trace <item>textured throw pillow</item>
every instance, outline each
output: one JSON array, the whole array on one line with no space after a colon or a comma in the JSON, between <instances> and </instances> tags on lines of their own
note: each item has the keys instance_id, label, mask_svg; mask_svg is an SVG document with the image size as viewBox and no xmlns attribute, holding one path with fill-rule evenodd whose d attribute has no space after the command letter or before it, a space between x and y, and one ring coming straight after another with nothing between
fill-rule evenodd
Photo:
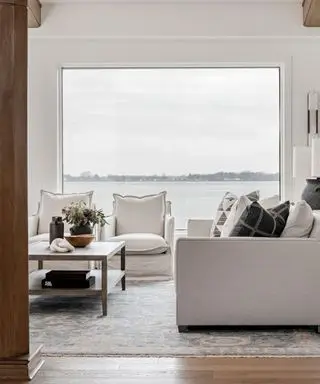
<instances>
[{"instance_id":1,"label":"textured throw pillow","mask_svg":"<svg viewBox=\"0 0 320 384\"><path fill-rule=\"evenodd\" d=\"M236 222L237 223L241 216L243 212L247 207L251 205L252 201L246 196L242 196L235 202L236 203L232 206L230 214L227 219L222 229L221 233L221 237L228 237L234 226Z\"/></svg>"},{"instance_id":2,"label":"textured throw pillow","mask_svg":"<svg viewBox=\"0 0 320 384\"><path fill-rule=\"evenodd\" d=\"M123 196L118 194L114 194L114 214L116 217L116 235L121 235L131 233L152 233L164 237L164 227L166 208L166 193L165 191L158 194L142 196L130 196L132 195Z\"/></svg>"},{"instance_id":3,"label":"textured throw pillow","mask_svg":"<svg viewBox=\"0 0 320 384\"><path fill-rule=\"evenodd\" d=\"M312 229L314 220L313 212L309 204L305 201L300 201L295 204L293 208L290 212L286 225L283 232L282 231L281 237L292 238L303 238L308 237Z\"/></svg>"},{"instance_id":4,"label":"textured throw pillow","mask_svg":"<svg viewBox=\"0 0 320 384\"><path fill-rule=\"evenodd\" d=\"M287 201L271 209L266 210L257 202L252 202L243 212L240 218L230 233L230 237L279 237L284 229L289 215L290 203L291 202Z\"/></svg>"},{"instance_id":5,"label":"textured throw pillow","mask_svg":"<svg viewBox=\"0 0 320 384\"><path fill-rule=\"evenodd\" d=\"M90 207L92 203L93 191L82 193L74 193L66 194L54 193L42 190L41 189L41 194L39 208L38 212L39 220L38 234L47 233L49 232L49 224L51 221L53 216L62 216L62 209L73 202L84 201ZM66 223L64 223L65 232L68 232L70 225Z\"/></svg>"},{"instance_id":6,"label":"textured throw pillow","mask_svg":"<svg viewBox=\"0 0 320 384\"><path fill-rule=\"evenodd\" d=\"M211 237L220 237L222 229L229 215L234 204L237 202L238 198L237 196L229 192L227 192L224 196L218 207L218 208L211 231ZM259 200L259 191L254 191L246 195L251 201L255 201Z\"/></svg>"}]
</instances>

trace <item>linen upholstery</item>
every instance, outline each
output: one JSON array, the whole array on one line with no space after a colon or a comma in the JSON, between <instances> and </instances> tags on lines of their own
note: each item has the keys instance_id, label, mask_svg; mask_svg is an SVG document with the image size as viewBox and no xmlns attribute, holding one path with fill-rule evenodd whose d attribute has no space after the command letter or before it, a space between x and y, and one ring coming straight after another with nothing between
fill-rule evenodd
<instances>
[{"instance_id":1,"label":"linen upholstery","mask_svg":"<svg viewBox=\"0 0 320 384\"><path fill-rule=\"evenodd\" d=\"M294 206L292 210L290 211L286 225L280 237L287 237L298 238L309 237L311 231L313 226L314 218L312 209L309 204L305 201L298 201Z\"/></svg>"},{"instance_id":2,"label":"linen upholstery","mask_svg":"<svg viewBox=\"0 0 320 384\"><path fill-rule=\"evenodd\" d=\"M126 236L131 240L130 244L126 240L126 252L128 256L126 260L126 270L128 279L149 280L170 280L173 276L174 260L173 262L174 248L174 217L165 214L164 236L147 233L133 233L116 236L116 229L117 217L113 215L106 218L109 224L101 228L101 241L117 241ZM158 247L157 253L152 253L156 249L151 250L141 249L141 244L151 244L150 238L158 239L160 245L165 243L166 249ZM109 269L119 269L120 255L115 255L109 262ZM132 248L134 244L135 249Z\"/></svg>"},{"instance_id":3,"label":"linen upholstery","mask_svg":"<svg viewBox=\"0 0 320 384\"><path fill-rule=\"evenodd\" d=\"M313 214L314 218L313 226L309 236L310 239L315 239L319 241L320 241L320 211L318 210L313 210Z\"/></svg>"},{"instance_id":4,"label":"linen upholstery","mask_svg":"<svg viewBox=\"0 0 320 384\"><path fill-rule=\"evenodd\" d=\"M320 292L320 281L319 276L320 264L319 241L311 239L265 238L178 238L176 248L176 275L177 325L186 326L228 326L235 325L240 326L269 325L280 326L307 325L314 326L320 324L320 310L318 292Z\"/></svg>"},{"instance_id":5,"label":"linen upholstery","mask_svg":"<svg viewBox=\"0 0 320 384\"><path fill-rule=\"evenodd\" d=\"M126 247L126 254L130 255L131 254L146 254L144 255L160 254L166 252L169 248L168 244L163 237L150 233L130 233L108 238L108 241L125 241Z\"/></svg>"},{"instance_id":6,"label":"linen upholstery","mask_svg":"<svg viewBox=\"0 0 320 384\"><path fill-rule=\"evenodd\" d=\"M116 218L116 236L131 233L152 233L164 237L164 229L166 206L166 192L162 192L158 194L142 196L133 196L129 195L125 196L117 194L114 194L114 215Z\"/></svg>"},{"instance_id":7,"label":"linen upholstery","mask_svg":"<svg viewBox=\"0 0 320 384\"><path fill-rule=\"evenodd\" d=\"M52 216L62 216L62 209L73 202L83 201L90 207L92 203L93 191L82 193L62 194L58 193L54 193L43 190L41 190L41 195L38 213L39 221L37 234L49 233L49 224L52 220ZM64 222L65 231L68 232L69 227L71 226Z\"/></svg>"}]
</instances>

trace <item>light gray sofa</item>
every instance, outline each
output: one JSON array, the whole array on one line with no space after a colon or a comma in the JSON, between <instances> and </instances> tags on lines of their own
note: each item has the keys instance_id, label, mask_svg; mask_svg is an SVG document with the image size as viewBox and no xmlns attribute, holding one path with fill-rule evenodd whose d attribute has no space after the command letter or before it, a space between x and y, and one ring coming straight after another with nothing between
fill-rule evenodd
<instances>
[{"instance_id":1,"label":"light gray sofa","mask_svg":"<svg viewBox=\"0 0 320 384\"><path fill-rule=\"evenodd\" d=\"M222 326L277 325L290 326L303 325L320 326L320 244L318 235L320 226L320 215L315 215L313 238L296 239L280 238L209 238L210 229L212 224L212 220L189 220L188 237L178 239L176 246L176 298L177 302L176 321L179 331L187 331L189 326Z\"/></svg>"}]
</instances>

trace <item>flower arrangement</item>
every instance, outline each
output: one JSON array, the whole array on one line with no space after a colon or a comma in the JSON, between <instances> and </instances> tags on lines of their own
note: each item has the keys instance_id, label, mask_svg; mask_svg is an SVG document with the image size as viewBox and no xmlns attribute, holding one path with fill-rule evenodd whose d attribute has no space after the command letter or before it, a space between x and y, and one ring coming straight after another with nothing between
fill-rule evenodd
<instances>
[{"instance_id":1,"label":"flower arrangement","mask_svg":"<svg viewBox=\"0 0 320 384\"><path fill-rule=\"evenodd\" d=\"M70 232L73 235L88 234L92 234L93 229L96 224L103 226L107 223L105 214L103 213L102 209L89 208L83 200L78 202L73 202L69 205L63 208L62 212L63 216L63 221L71 225Z\"/></svg>"}]
</instances>

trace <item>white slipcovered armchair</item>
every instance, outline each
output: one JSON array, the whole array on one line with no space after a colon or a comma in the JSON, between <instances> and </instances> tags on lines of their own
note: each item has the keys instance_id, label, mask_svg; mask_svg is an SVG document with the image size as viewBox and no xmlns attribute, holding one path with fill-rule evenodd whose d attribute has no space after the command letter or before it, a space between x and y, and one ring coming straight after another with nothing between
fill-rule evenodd
<instances>
[{"instance_id":1,"label":"white slipcovered armchair","mask_svg":"<svg viewBox=\"0 0 320 384\"><path fill-rule=\"evenodd\" d=\"M84 201L89 206L93 205L92 203L93 195L93 191L81 193L74 193L66 194L54 193L42 190L40 192L40 199L37 213L28 217L28 227L29 243L44 241L49 241L49 225L53 216L61 216L63 208L73 202ZM69 225L65 223L65 233L69 233Z\"/></svg>"},{"instance_id":2,"label":"white slipcovered armchair","mask_svg":"<svg viewBox=\"0 0 320 384\"><path fill-rule=\"evenodd\" d=\"M173 259L174 237L174 217L171 216L171 203L165 200L166 193L162 192L158 194L139 197L137 196L123 196L114 194L114 210L113 215L107 218L108 224L101 229L101 241L125 241L126 245L126 269L128 277L136 279L165 280L169 280L173 278ZM109 267L118 269L120 256L118 254L109 261Z\"/></svg>"}]
</instances>

